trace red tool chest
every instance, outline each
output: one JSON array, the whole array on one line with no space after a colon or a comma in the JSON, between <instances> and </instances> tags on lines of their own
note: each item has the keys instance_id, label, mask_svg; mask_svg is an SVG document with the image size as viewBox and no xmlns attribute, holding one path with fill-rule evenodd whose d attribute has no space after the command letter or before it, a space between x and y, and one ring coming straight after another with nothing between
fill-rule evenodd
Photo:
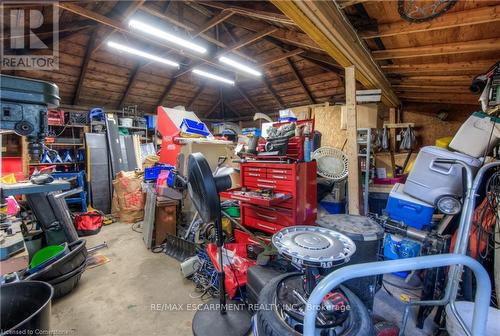
<instances>
[{"instance_id":1,"label":"red tool chest","mask_svg":"<svg viewBox=\"0 0 500 336\"><path fill-rule=\"evenodd\" d=\"M239 200L241 204L241 220L243 225L272 234L287 226L300 225L313 225L316 219L317 211L317 192L316 175L317 169L315 161L286 164L287 163L269 163L254 161L241 164L241 186L247 190L274 189L274 198L265 204L259 199L245 196L238 190L231 190L220 194L224 197Z\"/></svg>"}]
</instances>

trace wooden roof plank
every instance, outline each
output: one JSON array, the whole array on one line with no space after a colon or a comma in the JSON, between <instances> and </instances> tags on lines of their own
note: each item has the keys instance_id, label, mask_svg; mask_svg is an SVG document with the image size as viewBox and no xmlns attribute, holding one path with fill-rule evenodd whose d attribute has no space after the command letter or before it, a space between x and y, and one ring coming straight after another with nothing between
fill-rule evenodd
<instances>
[{"instance_id":1,"label":"wooden roof plank","mask_svg":"<svg viewBox=\"0 0 500 336\"><path fill-rule=\"evenodd\" d=\"M399 21L394 23L380 24L377 32L360 32L360 36L366 39L385 37L422 32L426 32L463 26L496 22L500 21L500 5L495 6L488 6L457 12L445 13L445 14L432 20L420 23L417 23L405 21Z\"/></svg>"},{"instance_id":2,"label":"wooden roof plank","mask_svg":"<svg viewBox=\"0 0 500 336\"><path fill-rule=\"evenodd\" d=\"M492 38L488 39L449 43L410 47L406 48L400 48L384 50L377 50L372 52L374 59L378 61L382 60L407 58L442 55L459 54L477 52L495 51L500 50L500 38Z\"/></svg>"}]
</instances>

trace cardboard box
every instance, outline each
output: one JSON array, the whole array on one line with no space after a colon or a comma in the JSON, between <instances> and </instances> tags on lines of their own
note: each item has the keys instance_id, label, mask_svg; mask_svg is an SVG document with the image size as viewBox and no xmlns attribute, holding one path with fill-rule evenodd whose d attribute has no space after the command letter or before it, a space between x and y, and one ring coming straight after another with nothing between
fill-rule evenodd
<instances>
[{"instance_id":1,"label":"cardboard box","mask_svg":"<svg viewBox=\"0 0 500 336\"><path fill-rule=\"evenodd\" d=\"M379 118L379 108L378 104L356 104L357 114L357 128L383 128L383 122L382 118ZM346 106L341 106L341 129L347 129L347 122L346 115L347 113Z\"/></svg>"}]
</instances>

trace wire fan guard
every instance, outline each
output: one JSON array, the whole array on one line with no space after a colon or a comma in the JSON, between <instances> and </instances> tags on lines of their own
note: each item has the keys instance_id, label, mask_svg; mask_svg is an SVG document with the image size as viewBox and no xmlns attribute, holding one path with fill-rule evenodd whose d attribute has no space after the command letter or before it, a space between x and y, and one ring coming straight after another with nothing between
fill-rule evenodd
<instances>
[{"instance_id":1,"label":"wire fan guard","mask_svg":"<svg viewBox=\"0 0 500 336\"><path fill-rule=\"evenodd\" d=\"M323 177L337 181L343 180L347 177L348 173L348 159L345 153L340 150L336 148L330 147L322 147L313 152L313 157L317 162L317 166L318 174Z\"/></svg>"}]
</instances>

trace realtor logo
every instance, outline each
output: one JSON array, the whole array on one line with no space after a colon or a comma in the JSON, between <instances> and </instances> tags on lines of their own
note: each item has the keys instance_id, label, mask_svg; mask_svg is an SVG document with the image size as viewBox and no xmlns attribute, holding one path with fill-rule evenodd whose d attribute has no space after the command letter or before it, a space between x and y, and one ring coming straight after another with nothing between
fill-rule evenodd
<instances>
[{"instance_id":1,"label":"realtor logo","mask_svg":"<svg viewBox=\"0 0 500 336\"><path fill-rule=\"evenodd\" d=\"M3 1L0 5L0 12L1 28L0 35L2 40L0 52L1 62L1 70L58 70L59 66L59 11L56 3L52 2L15 2Z\"/></svg>"}]
</instances>

